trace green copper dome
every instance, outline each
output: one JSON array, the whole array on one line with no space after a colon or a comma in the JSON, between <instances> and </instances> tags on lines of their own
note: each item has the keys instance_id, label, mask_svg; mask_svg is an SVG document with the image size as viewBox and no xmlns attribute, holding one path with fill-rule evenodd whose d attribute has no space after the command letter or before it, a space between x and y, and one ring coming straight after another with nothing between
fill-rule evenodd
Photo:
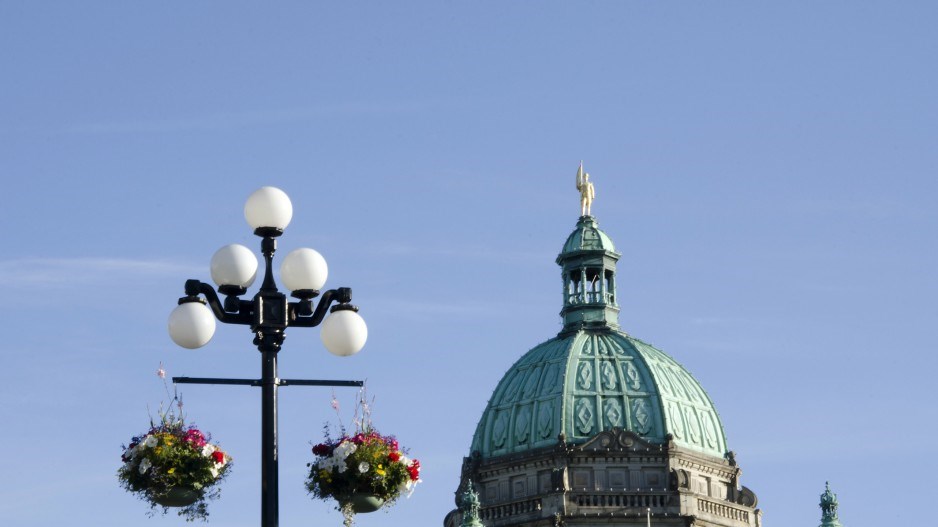
<instances>
[{"instance_id":1,"label":"green copper dome","mask_svg":"<svg viewBox=\"0 0 938 527\"><path fill-rule=\"evenodd\" d=\"M610 238L599 229L594 218L583 216L556 261L562 266L564 308L561 312L565 326L558 336L531 349L508 370L497 386L480 420L472 442L472 449L487 458L555 445L561 432L569 443L582 443L602 431L617 428L629 430L654 443L664 443L669 433L677 446L722 458L727 450L724 432L718 415L708 395L688 371L662 351L618 330L618 307L615 289L615 264L619 257Z\"/></svg>"},{"instance_id":2,"label":"green copper dome","mask_svg":"<svg viewBox=\"0 0 938 527\"><path fill-rule=\"evenodd\" d=\"M615 248L611 238L598 228L598 224L592 216L582 216L579 220L575 229L568 237L563 247L562 254L567 254L582 250L604 250L615 253Z\"/></svg>"}]
</instances>

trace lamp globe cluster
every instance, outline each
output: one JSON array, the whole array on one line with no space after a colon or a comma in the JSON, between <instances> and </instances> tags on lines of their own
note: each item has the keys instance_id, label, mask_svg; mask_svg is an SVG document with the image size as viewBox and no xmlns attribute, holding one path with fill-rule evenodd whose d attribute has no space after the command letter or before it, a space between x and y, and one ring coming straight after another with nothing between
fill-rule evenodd
<instances>
[{"instance_id":1,"label":"lamp globe cluster","mask_svg":"<svg viewBox=\"0 0 938 527\"><path fill-rule=\"evenodd\" d=\"M262 308L262 302L271 303L271 295L285 298L278 290L272 276L271 264L277 240L293 217L293 206L287 194L278 188L265 186L252 193L244 205L245 218L255 234L263 238L262 248L266 263L265 276L260 291L251 302L239 299L255 281L259 266L257 256L248 248L239 244L226 245L215 252L210 261L210 273L219 293L227 296L223 304L210 288L197 281L187 285L187 296L182 298L169 317L168 328L171 339L182 348L195 349L208 344L215 332L216 318L225 322L251 324L254 331L271 317ZM289 315L284 314L281 331L288 325L314 326L322 323L321 338L328 351L339 357L353 355L362 349L367 339L367 326L355 307L350 305L350 290L343 288L326 292L321 299L319 313L312 312L311 300L319 295L328 278L328 265L321 253L309 248L298 248L287 254L280 265L280 277L285 287L299 301L289 303ZM323 320L324 310L333 299L339 302Z\"/></svg>"}]
</instances>

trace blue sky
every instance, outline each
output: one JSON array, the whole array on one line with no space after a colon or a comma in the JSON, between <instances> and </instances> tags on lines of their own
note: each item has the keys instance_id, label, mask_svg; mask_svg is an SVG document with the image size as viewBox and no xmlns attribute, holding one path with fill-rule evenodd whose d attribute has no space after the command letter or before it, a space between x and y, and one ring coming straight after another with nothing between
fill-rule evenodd
<instances>
[{"instance_id":1,"label":"blue sky","mask_svg":"<svg viewBox=\"0 0 938 527\"><path fill-rule=\"evenodd\" d=\"M175 347L166 335L166 320L188 277L209 280L208 261L216 249L231 242L259 247L241 215L245 197L262 184L281 187L296 208L279 254L304 245L320 250L330 264L329 287L352 286L371 333L365 351L345 360L326 354L315 330L290 330L279 363L284 378L368 379L379 429L394 433L423 461L425 483L390 512L359 517L359 525L441 525L478 418L501 375L518 357L559 330L560 279L553 260L579 214L573 174L582 158L596 185L595 215L623 253L618 280L624 329L670 353L696 376L714 401L744 472L742 482L757 492L767 525L814 525L825 479L840 496L842 521L850 527L880 526L918 517L937 467L932 456L910 455L932 444L938 429L934 406L936 283L938 74L935 69L937 7L931 2L441 2L283 3L207 2L155 6L117 2L0 2L0 203L3 342L0 474L0 524L54 527L78 518L106 526L178 524L177 517L146 519L144 505L119 489L115 476L122 444L148 426L147 410L166 398L154 372L162 361L170 375L257 377L260 361L245 327L219 327L212 343L196 352ZM184 387L187 414L235 456L235 467L212 511L212 523L238 527L259 523L259 392L248 387ZM332 414L329 390L295 387L281 390L281 525L341 523L330 505L309 500L301 486L310 446ZM339 390L347 421L355 392ZM902 495L903 507L881 498Z\"/></svg>"}]
</instances>

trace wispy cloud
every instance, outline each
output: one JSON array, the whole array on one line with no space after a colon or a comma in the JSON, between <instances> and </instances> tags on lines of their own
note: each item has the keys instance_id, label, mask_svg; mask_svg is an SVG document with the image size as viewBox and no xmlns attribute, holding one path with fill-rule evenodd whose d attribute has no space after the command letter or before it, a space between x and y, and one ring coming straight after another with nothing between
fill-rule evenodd
<instances>
[{"instance_id":1,"label":"wispy cloud","mask_svg":"<svg viewBox=\"0 0 938 527\"><path fill-rule=\"evenodd\" d=\"M896 199L878 195L869 198L863 197L852 198L847 197L835 198L808 197L785 203L788 212L798 215L813 216L834 216L852 218L865 218L877 220L892 218L921 218L933 213L933 208L923 208L922 204L911 200L900 201Z\"/></svg>"},{"instance_id":2,"label":"wispy cloud","mask_svg":"<svg viewBox=\"0 0 938 527\"><path fill-rule=\"evenodd\" d=\"M391 242L383 242L372 245L369 249L369 254L381 254L385 256L412 257L438 257L495 263L526 264L552 259L555 255L542 251L527 251L505 250L496 247L474 246L462 245L458 247L431 247Z\"/></svg>"},{"instance_id":3,"label":"wispy cloud","mask_svg":"<svg viewBox=\"0 0 938 527\"><path fill-rule=\"evenodd\" d=\"M695 316L688 319L690 324L696 326L715 326L738 325L748 324L754 321L753 319L739 316Z\"/></svg>"},{"instance_id":4,"label":"wispy cloud","mask_svg":"<svg viewBox=\"0 0 938 527\"><path fill-rule=\"evenodd\" d=\"M0 261L0 283L9 286L38 286L42 287L59 286L71 283L84 283L140 276L186 276L190 274L204 272L199 266L161 260L142 260L111 258L88 257L86 258L37 258L8 260Z\"/></svg>"},{"instance_id":5,"label":"wispy cloud","mask_svg":"<svg viewBox=\"0 0 938 527\"><path fill-rule=\"evenodd\" d=\"M379 115L412 113L426 109L436 103L432 101L408 101L382 104L358 102L354 102L307 108L277 109L249 112L241 112L210 114L192 117L169 119L146 119L122 121L110 121L73 124L62 129L62 133L71 134L155 133L208 130L212 131L258 125L308 121L328 115Z\"/></svg>"},{"instance_id":6,"label":"wispy cloud","mask_svg":"<svg viewBox=\"0 0 938 527\"><path fill-rule=\"evenodd\" d=\"M370 299L368 309L373 312L382 312L390 316L409 318L419 318L448 316L493 317L503 315L493 308L492 304L479 303L435 302L421 302L396 299L378 299Z\"/></svg>"}]
</instances>

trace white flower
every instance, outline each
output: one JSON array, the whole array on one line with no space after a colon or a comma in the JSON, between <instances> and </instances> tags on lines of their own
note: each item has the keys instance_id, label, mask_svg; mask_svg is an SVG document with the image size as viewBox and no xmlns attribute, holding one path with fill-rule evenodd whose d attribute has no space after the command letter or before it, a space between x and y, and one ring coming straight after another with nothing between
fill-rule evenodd
<instances>
[{"instance_id":1,"label":"white flower","mask_svg":"<svg viewBox=\"0 0 938 527\"><path fill-rule=\"evenodd\" d=\"M409 498L414 491L416 484L422 482L419 478L416 482L408 478L399 485L399 490L402 494L406 493L406 497Z\"/></svg>"},{"instance_id":2,"label":"white flower","mask_svg":"<svg viewBox=\"0 0 938 527\"><path fill-rule=\"evenodd\" d=\"M345 441L336 447L332 454L333 456L343 460L356 451L358 447L356 444L349 441Z\"/></svg>"},{"instance_id":3,"label":"white flower","mask_svg":"<svg viewBox=\"0 0 938 527\"><path fill-rule=\"evenodd\" d=\"M124 453L124 457L128 459L128 460L132 460L135 456L136 452L136 446L132 448L127 448Z\"/></svg>"},{"instance_id":4,"label":"white flower","mask_svg":"<svg viewBox=\"0 0 938 527\"><path fill-rule=\"evenodd\" d=\"M145 447L153 447L157 446L158 442L158 440L156 436L152 435L148 435L142 443Z\"/></svg>"},{"instance_id":5,"label":"white flower","mask_svg":"<svg viewBox=\"0 0 938 527\"><path fill-rule=\"evenodd\" d=\"M216 449L217 448L213 445L206 443L202 448L201 454L206 457L213 455L212 454Z\"/></svg>"},{"instance_id":6,"label":"white flower","mask_svg":"<svg viewBox=\"0 0 938 527\"><path fill-rule=\"evenodd\" d=\"M215 467L217 466L212 466L210 469L211 475L212 473L213 478L217 478L219 474L219 472L218 468Z\"/></svg>"},{"instance_id":7,"label":"white flower","mask_svg":"<svg viewBox=\"0 0 938 527\"><path fill-rule=\"evenodd\" d=\"M363 474L368 472L370 468L370 465L366 462L361 462L358 466L358 468L359 472Z\"/></svg>"},{"instance_id":8,"label":"white flower","mask_svg":"<svg viewBox=\"0 0 938 527\"><path fill-rule=\"evenodd\" d=\"M140 474L144 473L150 468L152 464L148 458L144 458L141 462L138 468Z\"/></svg>"},{"instance_id":9,"label":"white flower","mask_svg":"<svg viewBox=\"0 0 938 527\"><path fill-rule=\"evenodd\" d=\"M332 471L333 469L337 469L339 473L344 473L347 469L347 465L345 461L341 459L334 457L330 457L321 460L318 465L319 468L323 470Z\"/></svg>"}]
</instances>

